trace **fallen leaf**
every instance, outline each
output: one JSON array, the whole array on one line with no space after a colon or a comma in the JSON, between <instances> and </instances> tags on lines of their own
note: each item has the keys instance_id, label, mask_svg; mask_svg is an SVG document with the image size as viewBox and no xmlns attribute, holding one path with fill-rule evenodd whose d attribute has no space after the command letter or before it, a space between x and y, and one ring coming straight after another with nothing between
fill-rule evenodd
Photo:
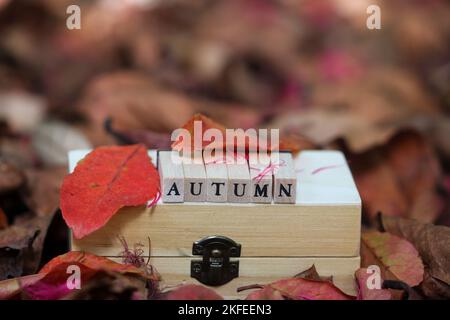
<instances>
[{"instance_id":1,"label":"fallen leaf","mask_svg":"<svg viewBox=\"0 0 450 320\"><path fill-rule=\"evenodd\" d=\"M106 258L83 252L76 252L72 251L54 258L49 262L35 275L6 280L0 282L0 298L5 299L9 299L15 297L20 294L22 298L26 299L41 300L49 300L65 298L70 299L78 298L83 299L89 296L94 296L100 293L95 289L101 287L105 290L102 294L106 296L115 292L120 296L120 291L126 298L130 293L136 299L143 299L147 296L146 286L149 281L155 281L160 279L154 274L149 274L144 270L130 265L120 264ZM75 290L71 289L66 285L70 275L67 271L69 266L79 266L80 271L82 290ZM120 287L124 290L116 289Z\"/></svg>"},{"instance_id":2,"label":"fallen leaf","mask_svg":"<svg viewBox=\"0 0 450 320\"><path fill-rule=\"evenodd\" d=\"M390 139L386 145L359 155L350 155L349 160L363 203L363 213L368 222L374 222L378 212L382 212L386 215L415 218L423 222L434 222L443 210L444 200L437 190L440 183L441 169L435 152L429 147L425 138L420 134L412 130L400 132Z\"/></svg>"},{"instance_id":3,"label":"fallen leaf","mask_svg":"<svg viewBox=\"0 0 450 320\"><path fill-rule=\"evenodd\" d=\"M25 181L23 172L15 166L9 162L7 162L2 159L0 162L0 193L8 192L19 188Z\"/></svg>"},{"instance_id":4,"label":"fallen leaf","mask_svg":"<svg viewBox=\"0 0 450 320\"><path fill-rule=\"evenodd\" d=\"M285 299L282 294L278 291L269 286L263 286L262 289L257 290L250 293L246 298L246 300L285 300Z\"/></svg>"},{"instance_id":5,"label":"fallen leaf","mask_svg":"<svg viewBox=\"0 0 450 320\"><path fill-rule=\"evenodd\" d=\"M380 226L383 230L410 241L418 251L425 265L425 279L421 286L423 291L426 296L433 298L443 297L450 298L450 227L438 226L431 224L425 224L411 219L407 219L396 217L388 217L380 214Z\"/></svg>"},{"instance_id":6,"label":"fallen leaf","mask_svg":"<svg viewBox=\"0 0 450 320\"><path fill-rule=\"evenodd\" d=\"M280 295L286 299L295 300L352 300L356 298L344 293L331 282L329 281L323 281L311 280L300 278L289 278L287 279L283 279L261 287L263 289L250 293L249 298L253 300L258 300L270 297L279 300ZM270 292L271 289L274 292Z\"/></svg>"},{"instance_id":7,"label":"fallen leaf","mask_svg":"<svg viewBox=\"0 0 450 320\"><path fill-rule=\"evenodd\" d=\"M420 284L423 280L424 268L422 261L419 256L417 251L411 243L403 239L389 233L382 233L375 231L362 232L362 266L365 267L372 264L378 265L382 271L382 278L390 280L400 280L412 287Z\"/></svg>"},{"instance_id":8,"label":"fallen leaf","mask_svg":"<svg viewBox=\"0 0 450 320\"><path fill-rule=\"evenodd\" d=\"M380 160L371 161L365 157L360 158L352 158L350 162L357 187L362 199L364 212L365 217L370 221L373 221L380 210L388 215L405 215L407 211L408 205L407 199L400 189L394 173L391 168Z\"/></svg>"},{"instance_id":9,"label":"fallen leaf","mask_svg":"<svg viewBox=\"0 0 450 320\"><path fill-rule=\"evenodd\" d=\"M93 270L102 270L116 272L126 274L132 274L141 275L145 277L150 280L158 280L155 274L148 274L142 269L136 267L132 265L123 264L115 262L107 258L94 255L86 252L75 251L71 251L67 253L54 258L41 268L39 272L41 274L46 274L51 272L61 264L79 263L84 265L84 266Z\"/></svg>"},{"instance_id":10,"label":"fallen leaf","mask_svg":"<svg viewBox=\"0 0 450 320\"><path fill-rule=\"evenodd\" d=\"M23 294L27 299L38 300L55 300L60 299L69 294L73 289L69 288L67 281L72 273L68 273L69 268L74 266L79 267L80 283L83 287L99 270L94 270L87 267L83 264L75 262L68 262L66 263L61 263L56 266L46 273L40 273L45 275L35 282L23 287Z\"/></svg>"},{"instance_id":11,"label":"fallen leaf","mask_svg":"<svg viewBox=\"0 0 450 320\"><path fill-rule=\"evenodd\" d=\"M25 202L29 209L38 216L47 216L52 217L59 207L59 199L60 189L63 179L67 172L67 167L53 167L38 170L34 169L29 169L25 171L26 183L25 187L22 193Z\"/></svg>"},{"instance_id":12,"label":"fallen leaf","mask_svg":"<svg viewBox=\"0 0 450 320\"><path fill-rule=\"evenodd\" d=\"M73 173L65 177L61 190L61 208L64 219L73 232L75 237L79 239L100 228L122 207L143 205L148 201L156 197L160 185L158 172L152 164L145 148L141 145L118 147L100 147L92 151L78 164Z\"/></svg>"},{"instance_id":13,"label":"fallen leaf","mask_svg":"<svg viewBox=\"0 0 450 320\"><path fill-rule=\"evenodd\" d=\"M15 278L0 281L0 300L5 300L14 298L21 293L23 288L27 286L35 283L41 279L46 275L42 274L34 274L31 275Z\"/></svg>"},{"instance_id":14,"label":"fallen leaf","mask_svg":"<svg viewBox=\"0 0 450 320\"><path fill-rule=\"evenodd\" d=\"M193 112L191 101L184 95L159 85L150 77L141 72L123 71L103 75L96 78L87 85L80 103L80 109L86 116L93 128L102 128L104 121L109 118L113 120L118 130L142 129L160 132L167 132L179 127L192 116Z\"/></svg>"},{"instance_id":15,"label":"fallen leaf","mask_svg":"<svg viewBox=\"0 0 450 320\"><path fill-rule=\"evenodd\" d=\"M160 133L149 130L137 129L133 129L125 130L121 131L113 128L111 119L107 119L105 122L105 127L106 131L114 137L119 143L124 144L141 144L145 145L149 149L168 149L171 147L171 143L169 134L164 133Z\"/></svg>"},{"instance_id":16,"label":"fallen leaf","mask_svg":"<svg viewBox=\"0 0 450 320\"><path fill-rule=\"evenodd\" d=\"M210 129L215 129L219 130L222 134L224 148L225 146L225 127L209 118L201 114L195 114L189 121L182 126L182 129L186 129L190 134L191 140L190 142L192 150L195 147L194 140L200 138L201 144L202 149L211 143L208 141L203 141L204 132ZM183 139L177 136L172 144L173 149L177 150L182 147ZM195 122L201 122L201 127L202 131L197 133L194 129L195 127ZM195 136L201 133L201 137L197 137Z\"/></svg>"},{"instance_id":17,"label":"fallen leaf","mask_svg":"<svg viewBox=\"0 0 450 320\"><path fill-rule=\"evenodd\" d=\"M191 140L190 142L192 151L195 146L194 139L196 134L201 134L201 146L197 146L203 148L208 147L211 141L204 141L203 136L206 130L211 129L218 129L222 134L222 144L225 151L227 146L226 139L226 128L222 125L207 117L201 114L195 114L182 128L187 130L190 134ZM307 139L295 133L284 133L280 138L278 146L279 150L288 151L295 153L303 149L312 149L316 146ZM248 150L252 147L252 150L259 150L262 148L259 142L259 140L256 140L256 145L251 145L249 139L245 139L245 145L238 145L242 141L238 138L235 142L235 148ZM172 148L175 150L181 150L183 141L183 137L177 136L172 144ZM196 133L194 129L194 125L196 121L201 122L201 132ZM271 151L270 130L267 139L268 139L266 148ZM217 143L220 141L213 141L213 143ZM257 131L254 132L258 135ZM260 137L256 136L257 139Z\"/></svg>"},{"instance_id":18,"label":"fallen leaf","mask_svg":"<svg viewBox=\"0 0 450 320\"><path fill-rule=\"evenodd\" d=\"M48 218L27 216L17 218L13 225L0 231L0 280L34 273L38 266L40 259L44 237L49 223Z\"/></svg>"},{"instance_id":19,"label":"fallen leaf","mask_svg":"<svg viewBox=\"0 0 450 320\"><path fill-rule=\"evenodd\" d=\"M164 300L223 300L223 298L214 291L204 286L198 285L188 284L190 285L184 285L173 290L167 293Z\"/></svg>"},{"instance_id":20,"label":"fallen leaf","mask_svg":"<svg viewBox=\"0 0 450 320\"><path fill-rule=\"evenodd\" d=\"M332 282L332 276L327 277L323 277L319 275L316 269L314 263L310 268L305 270L298 274L293 277L296 278L301 278L309 280L324 281L328 281Z\"/></svg>"},{"instance_id":21,"label":"fallen leaf","mask_svg":"<svg viewBox=\"0 0 450 320\"><path fill-rule=\"evenodd\" d=\"M98 271L94 276L90 278L88 282L82 286L81 290L71 290L68 295L64 296L61 300L145 300L147 296L146 282L139 278L128 276L113 272Z\"/></svg>"},{"instance_id":22,"label":"fallen leaf","mask_svg":"<svg viewBox=\"0 0 450 320\"><path fill-rule=\"evenodd\" d=\"M355 272L355 276L358 284L358 300L390 300L392 296L389 290L383 289L378 289L374 288L372 289L368 287L368 280L372 273L368 273L366 268L360 268ZM382 280L381 283L382 285Z\"/></svg>"},{"instance_id":23,"label":"fallen leaf","mask_svg":"<svg viewBox=\"0 0 450 320\"><path fill-rule=\"evenodd\" d=\"M402 193L406 198L410 204L408 211L407 217L419 220L423 222L434 222L443 208L436 190L441 178L441 168L437 157L429 142L422 135L415 131L403 131L393 137L389 142L384 149L385 158L394 175Z\"/></svg>"}]
</instances>

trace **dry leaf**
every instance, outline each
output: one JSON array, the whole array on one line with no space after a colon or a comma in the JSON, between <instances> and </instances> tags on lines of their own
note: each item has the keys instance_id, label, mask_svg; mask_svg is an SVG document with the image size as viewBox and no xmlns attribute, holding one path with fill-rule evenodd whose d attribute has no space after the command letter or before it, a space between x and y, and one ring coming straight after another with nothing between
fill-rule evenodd
<instances>
[{"instance_id":1,"label":"dry leaf","mask_svg":"<svg viewBox=\"0 0 450 320\"><path fill-rule=\"evenodd\" d=\"M408 240L412 243L419 252L422 259L425 265L425 279L421 287L426 295L432 298L441 297L450 298L450 228L443 226L437 226L430 224L425 224L414 220L395 217L389 217L382 215L380 217L381 228L386 231Z\"/></svg>"},{"instance_id":2,"label":"dry leaf","mask_svg":"<svg viewBox=\"0 0 450 320\"><path fill-rule=\"evenodd\" d=\"M368 231L362 233L362 248L361 252L362 260L362 266L366 267L373 264L379 266L382 272L382 278L390 280L399 280L405 282L411 287L419 285L423 281L424 267L422 261L419 256L417 251L411 243L403 239L388 233L382 233L374 231Z\"/></svg>"}]
</instances>

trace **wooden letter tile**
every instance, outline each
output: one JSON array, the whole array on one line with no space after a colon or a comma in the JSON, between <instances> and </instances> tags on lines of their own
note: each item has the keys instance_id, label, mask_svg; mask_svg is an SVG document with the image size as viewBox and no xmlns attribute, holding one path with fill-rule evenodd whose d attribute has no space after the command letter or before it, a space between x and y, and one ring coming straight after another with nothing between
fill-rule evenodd
<instances>
[{"instance_id":1,"label":"wooden letter tile","mask_svg":"<svg viewBox=\"0 0 450 320\"><path fill-rule=\"evenodd\" d=\"M184 177L183 168L182 164L174 163L171 156L172 151L160 151L158 154L158 168L160 176L162 195L161 194L162 201L167 203L182 202L184 201Z\"/></svg>"},{"instance_id":2,"label":"wooden letter tile","mask_svg":"<svg viewBox=\"0 0 450 320\"><path fill-rule=\"evenodd\" d=\"M213 202L227 202L228 182L228 175L227 168L226 164L222 163L210 163L206 164L205 162L206 175L207 179L207 197L206 201Z\"/></svg>"},{"instance_id":3,"label":"wooden letter tile","mask_svg":"<svg viewBox=\"0 0 450 320\"><path fill-rule=\"evenodd\" d=\"M274 203L296 203L296 197L297 181L295 169L294 164L291 153L283 152L279 152L279 164L278 168L274 170Z\"/></svg>"},{"instance_id":4,"label":"wooden letter tile","mask_svg":"<svg viewBox=\"0 0 450 320\"><path fill-rule=\"evenodd\" d=\"M185 189L185 202L205 202L207 193L206 182L206 173L203 161L200 165L197 161L192 160L192 163L183 163L185 182L184 191Z\"/></svg>"},{"instance_id":5,"label":"wooden letter tile","mask_svg":"<svg viewBox=\"0 0 450 320\"><path fill-rule=\"evenodd\" d=\"M249 163L251 183L250 200L254 203L272 203L273 186L272 179L273 179L273 175L272 171L268 171L270 163L269 164L265 164L258 162L254 163Z\"/></svg>"},{"instance_id":6,"label":"wooden letter tile","mask_svg":"<svg viewBox=\"0 0 450 320\"><path fill-rule=\"evenodd\" d=\"M227 164L229 184L228 185L228 196L227 198L228 202L234 202L243 203L250 202L250 192L251 186L249 170L247 162L244 164Z\"/></svg>"}]
</instances>

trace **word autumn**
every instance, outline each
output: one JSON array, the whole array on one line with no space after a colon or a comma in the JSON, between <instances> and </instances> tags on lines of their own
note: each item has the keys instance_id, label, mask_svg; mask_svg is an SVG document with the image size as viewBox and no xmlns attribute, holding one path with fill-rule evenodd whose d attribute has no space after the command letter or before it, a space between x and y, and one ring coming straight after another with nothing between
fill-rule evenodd
<instances>
[{"instance_id":1,"label":"word autumn","mask_svg":"<svg viewBox=\"0 0 450 320\"><path fill-rule=\"evenodd\" d=\"M272 162L268 164L251 162L238 163L234 162L230 163L223 161L209 161L204 157L197 161L189 163L179 163L173 161L172 151L159 151L158 156L158 168L161 180L161 200L166 203L195 202L270 203L296 203L297 181L292 155L281 151L276 157L278 162Z\"/></svg>"}]
</instances>

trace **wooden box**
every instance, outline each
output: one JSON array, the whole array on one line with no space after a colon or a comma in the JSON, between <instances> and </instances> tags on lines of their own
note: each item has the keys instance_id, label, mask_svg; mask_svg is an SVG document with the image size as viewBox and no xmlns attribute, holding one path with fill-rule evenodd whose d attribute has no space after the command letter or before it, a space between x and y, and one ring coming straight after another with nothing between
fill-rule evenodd
<instances>
[{"instance_id":1,"label":"wooden box","mask_svg":"<svg viewBox=\"0 0 450 320\"><path fill-rule=\"evenodd\" d=\"M222 236L230 238L240 246L238 253L236 247L228 259L228 273L233 268L235 279L214 288L227 298L241 297L236 291L238 287L257 283L262 284L293 276L314 264L321 275L332 276L338 287L350 294L354 293L354 273L360 264L359 251L360 245L361 201L349 168L343 154L337 151L303 151L294 159L297 176L297 195L295 204L278 204L186 202L169 204L160 202L150 209L144 207L124 208L109 221L106 226L80 240L72 239L72 250L85 251L119 260L119 254L123 249L117 236L123 236L129 244L142 243L147 253L147 238L151 238L151 262L162 276L164 284L199 283L193 278L196 265L202 258L195 249L196 242L209 236ZM69 153L69 171L73 170L77 162L87 154L87 150L78 150ZM157 152L149 151L153 163L157 163Z\"/></svg>"}]
</instances>

